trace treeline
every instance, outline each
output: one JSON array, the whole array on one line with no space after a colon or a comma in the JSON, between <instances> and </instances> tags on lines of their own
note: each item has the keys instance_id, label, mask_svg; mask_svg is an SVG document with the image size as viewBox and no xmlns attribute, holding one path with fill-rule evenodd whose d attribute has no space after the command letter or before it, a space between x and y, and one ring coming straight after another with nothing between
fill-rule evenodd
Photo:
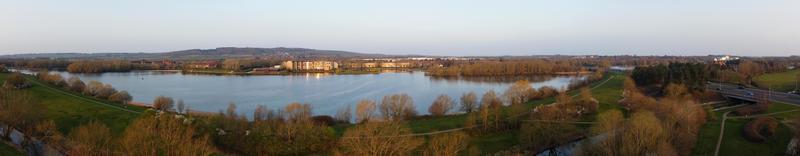
<instances>
[{"instance_id":1,"label":"treeline","mask_svg":"<svg viewBox=\"0 0 800 156\"><path fill-rule=\"evenodd\" d=\"M570 72L587 71L587 69L583 68L579 62L567 60L554 61L548 60L536 60L525 60L503 61L480 61L463 64L457 64L449 66L439 67L432 67L427 69L426 74L434 76L497 76L520 75L547 74L554 74L558 72Z\"/></svg>"},{"instance_id":2,"label":"treeline","mask_svg":"<svg viewBox=\"0 0 800 156\"><path fill-rule=\"evenodd\" d=\"M717 80L724 82L735 83L746 85L757 85L753 80L754 78L764 74L770 73L783 72L787 71L787 66L791 64L788 62L782 62L766 60L751 60L741 60L730 66L726 67L724 66L717 69L719 70L711 72L716 76Z\"/></svg>"},{"instance_id":3,"label":"treeline","mask_svg":"<svg viewBox=\"0 0 800 156\"><path fill-rule=\"evenodd\" d=\"M67 71L73 73L92 73L113 72L125 72L129 71L133 69L131 64L127 61L121 60L109 60L105 61L77 61L73 62L67 67Z\"/></svg>"},{"instance_id":4,"label":"treeline","mask_svg":"<svg viewBox=\"0 0 800 156\"><path fill-rule=\"evenodd\" d=\"M20 68L39 69L65 69L71 62L67 60L59 59L54 60L52 59L26 59L22 60L0 60L0 63L5 64L8 66L11 66Z\"/></svg>"},{"instance_id":5,"label":"treeline","mask_svg":"<svg viewBox=\"0 0 800 156\"><path fill-rule=\"evenodd\" d=\"M709 77L709 73L707 70L705 65L697 63L679 63L675 62L668 65L644 66L636 67L632 72L631 76L637 85L644 86L657 85L665 88L668 84L683 84L691 90L702 90L704 87Z\"/></svg>"},{"instance_id":6,"label":"treeline","mask_svg":"<svg viewBox=\"0 0 800 156\"><path fill-rule=\"evenodd\" d=\"M229 70L238 71L248 70L253 68L264 67L270 67L273 65L277 65L281 63L281 59L225 59L222 63L222 68L225 69Z\"/></svg>"},{"instance_id":7,"label":"treeline","mask_svg":"<svg viewBox=\"0 0 800 156\"><path fill-rule=\"evenodd\" d=\"M42 70L37 73L36 77L41 81L60 88L71 91L84 94L84 95L119 103L124 104L131 101L133 97L126 91L119 91L109 84L104 84L98 81L91 81L87 84L83 82L80 78L73 76L68 79L64 79L60 74L56 73L51 73L46 70Z\"/></svg>"}]
</instances>

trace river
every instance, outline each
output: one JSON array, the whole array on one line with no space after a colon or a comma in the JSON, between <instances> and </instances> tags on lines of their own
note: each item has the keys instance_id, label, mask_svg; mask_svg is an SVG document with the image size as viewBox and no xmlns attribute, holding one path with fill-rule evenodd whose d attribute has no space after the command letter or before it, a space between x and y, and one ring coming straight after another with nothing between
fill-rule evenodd
<instances>
[{"instance_id":1,"label":"river","mask_svg":"<svg viewBox=\"0 0 800 156\"><path fill-rule=\"evenodd\" d=\"M363 99L369 99L379 102L383 96L392 94L405 93L412 97L417 110L421 114L427 114L427 109L439 94L448 94L457 104L462 94L473 91L480 96L488 90L495 90L499 95L513 82L520 79L528 79L533 87L550 86L556 88L565 88L573 81L585 77L573 76L525 76L494 78L437 78L426 76L422 71L402 72L388 72L377 74L351 75L337 75L321 73L314 73L274 76L199 75L193 74L185 74L175 71L136 71L119 73L81 74L52 71L62 75L65 79L75 75L87 83L92 80L110 84L118 90L126 90L134 97L133 101L151 103L155 97L161 95L173 97L176 101L181 98L190 109L199 111L216 112L227 108L228 103L232 102L237 104L237 111L248 115L252 113L257 105L264 105L271 109L279 109L292 102L308 103L312 106L314 115L334 115L339 108L349 105L354 109L357 102Z\"/></svg>"}]
</instances>

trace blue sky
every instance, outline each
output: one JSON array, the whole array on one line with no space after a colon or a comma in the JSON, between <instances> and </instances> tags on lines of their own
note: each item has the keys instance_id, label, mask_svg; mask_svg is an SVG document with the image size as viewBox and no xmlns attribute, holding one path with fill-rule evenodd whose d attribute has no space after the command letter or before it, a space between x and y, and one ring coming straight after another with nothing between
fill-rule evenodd
<instances>
[{"instance_id":1,"label":"blue sky","mask_svg":"<svg viewBox=\"0 0 800 156\"><path fill-rule=\"evenodd\" d=\"M200 0L24 0L13 1L0 0L0 54L60 52L160 52L199 48L232 47L296 47L390 54L466 55L600 54L605 55L631 54L638 55L692 55L725 54L758 56L767 55L800 55L800 0L772 0L764 1L742 0L548 0L505 1L429 0L379 1L373 0L298 0L294 1Z\"/></svg>"}]
</instances>

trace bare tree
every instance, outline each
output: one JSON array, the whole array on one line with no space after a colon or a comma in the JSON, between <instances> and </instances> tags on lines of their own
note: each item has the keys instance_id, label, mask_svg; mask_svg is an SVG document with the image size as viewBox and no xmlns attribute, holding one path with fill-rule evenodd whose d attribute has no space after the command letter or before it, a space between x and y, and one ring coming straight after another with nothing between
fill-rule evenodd
<instances>
[{"instance_id":1,"label":"bare tree","mask_svg":"<svg viewBox=\"0 0 800 156\"><path fill-rule=\"evenodd\" d=\"M285 110L286 119L297 122L302 121L304 121L310 119L312 115L311 112L312 107L308 104L302 104L294 102L286 106Z\"/></svg>"},{"instance_id":2,"label":"bare tree","mask_svg":"<svg viewBox=\"0 0 800 156\"><path fill-rule=\"evenodd\" d=\"M513 84L505 91L504 95L505 97L511 105L526 102L528 99L529 92L532 88L529 81L525 80L520 80L518 81L517 81Z\"/></svg>"},{"instance_id":3,"label":"bare tree","mask_svg":"<svg viewBox=\"0 0 800 156\"><path fill-rule=\"evenodd\" d=\"M185 110L185 104L183 100L181 99L179 99L177 103L177 113L182 114L182 113L186 113Z\"/></svg>"},{"instance_id":4,"label":"bare tree","mask_svg":"<svg viewBox=\"0 0 800 156\"><path fill-rule=\"evenodd\" d=\"M453 133L442 134L433 136L428 143L428 147L425 150L425 155L436 156L457 156L462 153L466 150L469 144L469 137L466 133L462 132L451 132Z\"/></svg>"},{"instance_id":5,"label":"bare tree","mask_svg":"<svg viewBox=\"0 0 800 156\"><path fill-rule=\"evenodd\" d=\"M86 85L84 83L81 79L75 76L73 76L68 79L69 90L77 92L83 92L84 89Z\"/></svg>"},{"instance_id":6,"label":"bare tree","mask_svg":"<svg viewBox=\"0 0 800 156\"><path fill-rule=\"evenodd\" d=\"M461 101L461 110L468 113L475 111L477 109L478 109L477 97L475 93L471 91L470 92L462 95L460 99Z\"/></svg>"},{"instance_id":7,"label":"bare tree","mask_svg":"<svg viewBox=\"0 0 800 156\"><path fill-rule=\"evenodd\" d=\"M339 122L349 123L352 118L351 108L350 105L345 106L347 107L343 107L338 110L335 116L335 117L338 123Z\"/></svg>"},{"instance_id":8,"label":"bare tree","mask_svg":"<svg viewBox=\"0 0 800 156\"><path fill-rule=\"evenodd\" d=\"M157 110L165 111L169 111L173 109L174 100L170 97L162 96L157 96L154 100L153 104L153 108Z\"/></svg>"},{"instance_id":9,"label":"bare tree","mask_svg":"<svg viewBox=\"0 0 800 156\"><path fill-rule=\"evenodd\" d=\"M102 90L103 86L103 85L101 82L97 81L90 81L86 86L83 92L85 92L83 93L90 96L94 96L98 95L99 91Z\"/></svg>"},{"instance_id":10,"label":"bare tree","mask_svg":"<svg viewBox=\"0 0 800 156\"><path fill-rule=\"evenodd\" d=\"M481 101L481 105L483 105L487 106L491 108L497 107L501 107L502 105L502 101L499 100L501 99L498 99L496 94L494 90L489 90L482 96Z\"/></svg>"},{"instance_id":11,"label":"bare tree","mask_svg":"<svg viewBox=\"0 0 800 156\"><path fill-rule=\"evenodd\" d=\"M356 113L356 122L359 123L368 121L372 119L375 113L376 107L376 105L374 101L368 100L362 100L357 104Z\"/></svg>"},{"instance_id":12,"label":"bare tree","mask_svg":"<svg viewBox=\"0 0 800 156\"><path fill-rule=\"evenodd\" d=\"M110 96L109 95L109 100L115 102L119 102L123 104L126 104L131 101L133 97L126 91L121 91L115 93Z\"/></svg>"},{"instance_id":13,"label":"bare tree","mask_svg":"<svg viewBox=\"0 0 800 156\"><path fill-rule=\"evenodd\" d=\"M623 97L628 97L634 92L638 93L639 92L637 88L637 86L635 82L632 78L628 77L626 77L623 84Z\"/></svg>"},{"instance_id":14,"label":"bare tree","mask_svg":"<svg viewBox=\"0 0 800 156\"><path fill-rule=\"evenodd\" d=\"M448 111L450 111L453 107L453 100L447 95L443 94L438 96L436 100L432 103L428 110L431 115L436 116L441 116L446 115Z\"/></svg>"},{"instance_id":15,"label":"bare tree","mask_svg":"<svg viewBox=\"0 0 800 156\"><path fill-rule=\"evenodd\" d=\"M171 117L173 116L162 116L158 117L152 116L143 116L135 121L127 127L120 141L120 154L115 155L202 155L210 155L218 151L212 145L208 136L196 131L194 127L184 123L182 119Z\"/></svg>"},{"instance_id":16,"label":"bare tree","mask_svg":"<svg viewBox=\"0 0 800 156\"><path fill-rule=\"evenodd\" d=\"M412 131L404 124L393 122L367 122L349 129L345 132L339 144L344 150L344 152L350 155L407 155L423 143L423 140L415 137L400 137L403 135L407 135L412 134Z\"/></svg>"},{"instance_id":17,"label":"bare tree","mask_svg":"<svg viewBox=\"0 0 800 156\"><path fill-rule=\"evenodd\" d=\"M622 146L620 146L620 155L646 155L654 152L659 149L659 144L669 142L666 140L665 131L661 125L661 121L651 112L647 111L638 111L633 114L630 120L626 123L625 132L621 134L621 138Z\"/></svg>"},{"instance_id":18,"label":"bare tree","mask_svg":"<svg viewBox=\"0 0 800 156\"><path fill-rule=\"evenodd\" d=\"M407 119L416 115L417 113L414 106L412 98L406 94L396 94L394 95L388 95L384 97L380 104L379 109L383 116L385 120L390 120L399 121Z\"/></svg>"},{"instance_id":19,"label":"bare tree","mask_svg":"<svg viewBox=\"0 0 800 156\"><path fill-rule=\"evenodd\" d=\"M256 109L254 111L253 116L253 120L256 121L262 121L268 118L268 114L269 110L263 105L257 105Z\"/></svg>"},{"instance_id":20,"label":"bare tree","mask_svg":"<svg viewBox=\"0 0 800 156\"><path fill-rule=\"evenodd\" d=\"M113 155L114 148L112 139L112 135L110 129L103 124L98 122L89 122L88 124L82 125L70 131L69 137L70 141L74 142L75 146L68 152L71 155Z\"/></svg>"}]
</instances>

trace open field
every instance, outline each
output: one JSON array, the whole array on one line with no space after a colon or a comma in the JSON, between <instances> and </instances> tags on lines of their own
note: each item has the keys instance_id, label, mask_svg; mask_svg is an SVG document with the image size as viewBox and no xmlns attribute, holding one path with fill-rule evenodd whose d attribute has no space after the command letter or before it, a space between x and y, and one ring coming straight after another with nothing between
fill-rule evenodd
<instances>
[{"instance_id":1,"label":"open field","mask_svg":"<svg viewBox=\"0 0 800 156\"><path fill-rule=\"evenodd\" d=\"M730 115L726 122L724 135L720 150L720 155L783 155L792 136L790 129L784 125L780 123L775 135L766 142L762 143L753 143L746 140L742 134L743 128L747 122L753 119L730 119L734 115ZM732 111L735 109L726 109L715 112L716 120L709 120L699 132L698 139L692 155L713 155L719 134L722 116L725 112ZM800 108L793 105L778 103L773 103L768 112L771 113L796 109ZM786 120L796 114L793 113L785 113L773 115L780 121Z\"/></svg>"},{"instance_id":2,"label":"open field","mask_svg":"<svg viewBox=\"0 0 800 156\"><path fill-rule=\"evenodd\" d=\"M117 104L73 93L50 87L43 83L32 80L33 87L21 90L30 94L41 103L46 106L45 118L55 121L58 127L59 131L66 134L73 128L91 121L97 121L105 124L116 134L121 134L127 126L131 122L138 117L138 113L143 109L134 107L123 108ZM0 76L0 81L4 81L9 74L3 73ZM34 79L28 78L29 81Z\"/></svg>"},{"instance_id":3,"label":"open field","mask_svg":"<svg viewBox=\"0 0 800 156\"><path fill-rule=\"evenodd\" d=\"M794 90L796 86L795 82L797 78L796 76L800 73L800 69L796 69L784 72L776 73L765 74L757 77L753 80L762 88L772 87L773 90L777 91L786 92Z\"/></svg>"}]
</instances>

